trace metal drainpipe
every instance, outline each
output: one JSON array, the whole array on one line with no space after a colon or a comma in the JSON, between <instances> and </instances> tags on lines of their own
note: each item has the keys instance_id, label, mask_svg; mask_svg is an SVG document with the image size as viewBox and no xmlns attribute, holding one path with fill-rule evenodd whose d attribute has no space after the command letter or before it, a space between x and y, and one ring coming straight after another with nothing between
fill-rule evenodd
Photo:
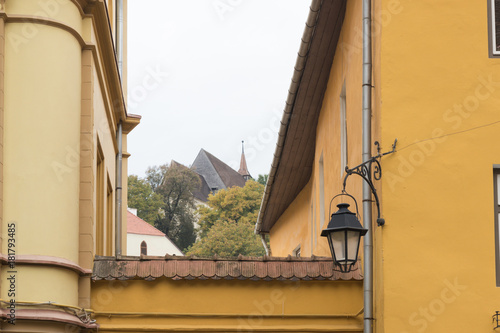
<instances>
[{"instance_id":1,"label":"metal drainpipe","mask_svg":"<svg viewBox=\"0 0 500 333\"><path fill-rule=\"evenodd\" d=\"M371 0L363 0L363 75L362 124L363 128L362 139L362 157L364 162L370 159L371 155L371 106L372 98L371 94L372 84L372 58L371 13ZM372 195L369 185L363 181L363 216L364 226L368 231L364 238L364 283L363 287L364 293L364 333L370 333L373 331L373 246L372 221Z\"/></svg>"},{"instance_id":2,"label":"metal drainpipe","mask_svg":"<svg viewBox=\"0 0 500 333\"><path fill-rule=\"evenodd\" d=\"M121 257L122 253L122 244L121 240L122 234L122 156L122 124L123 123L119 122L117 130L117 144L118 152L116 156L116 184L115 199L116 203L115 208L115 254L117 258Z\"/></svg>"},{"instance_id":3,"label":"metal drainpipe","mask_svg":"<svg viewBox=\"0 0 500 333\"><path fill-rule=\"evenodd\" d=\"M120 77L122 76L123 50L123 0L116 0L116 23L115 27L116 43L116 54L118 66Z\"/></svg>"},{"instance_id":4,"label":"metal drainpipe","mask_svg":"<svg viewBox=\"0 0 500 333\"><path fill-rule=\"evenodd\" d=\"M270 256L270 250L267 245L265 237L265 234L260 234L262 243L266 253L266 255Z\"/></svg>"}]
</instances>

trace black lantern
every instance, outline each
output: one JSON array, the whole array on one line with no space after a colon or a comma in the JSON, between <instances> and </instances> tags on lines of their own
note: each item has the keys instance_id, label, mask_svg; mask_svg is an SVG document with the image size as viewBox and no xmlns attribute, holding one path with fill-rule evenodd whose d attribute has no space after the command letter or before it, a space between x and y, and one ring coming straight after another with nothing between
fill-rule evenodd
<instances>
[{"instance_id":1,"label":"black lantern","mask_svg":"<svg viewBox=\"0 0 500 333\"><path fill-rule=\"evenodd\" d=\"M361 236L364 236L368 230L363 228L358 219L355 213L351 212L348 208L350 205L346 203L337 204L339 210L331 215L331 219L326 229L322 231L321 236L327 237L334 262L339 267L341 272L350 272L357 260L360 241Z\"/></svg>"}]
</instances>

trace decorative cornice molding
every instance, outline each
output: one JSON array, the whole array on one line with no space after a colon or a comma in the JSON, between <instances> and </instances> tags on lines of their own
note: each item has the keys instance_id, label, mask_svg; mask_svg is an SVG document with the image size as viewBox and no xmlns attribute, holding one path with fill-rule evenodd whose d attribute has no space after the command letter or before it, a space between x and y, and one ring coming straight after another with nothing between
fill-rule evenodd
<instances>
[{"instance_id":1,"label":"decorative cornice molding","mask_svg":"<svg viewBox=\"0 0 500 333\"><path fill-rule=\"evenodd\" d=\"M20 324L19 321L26 320L49 321L62 323L69 324L89 329L97 329L99 324L93 323L87 324L82 322L79 318L74 315L60 311L56 310L44 309L22 309L16 308L15 316L16 318L16 323ZM9 318L10 309L0 309L0 318Z\"/></svg>"},{"instance_id":2,"label":"decorative cornice molding","mask_svg":"<svg viewBox=\"0 0 500 333\"><path fill-rule=\"evenodd\" d=\"M52 256L36 255L15 255L15 261L16 265L34 265L53 266L68 269L73 271L77 273L82 276L92 276L92 270L83 268L74 262L64 258ZM2 265L6 265L9 263L8 256L4 254L0 254L0 262Z\"/></svg>"},{"instance_id":3,"label":"decorative cornice molding","mask_svg":"<svg viewBox=\"0 0 500 333\"><path fill-rule=\"evenodd\" d=\"M92 46L86 43L80 34L76 30L64 23L50 18L38 16L25 15L9 14L1 11L0 17L4 18L6 23L35 23L50 26L64 30L68 32L75 37L76 40L78 41L82 48L87 48Z\"/></svg>"}]
</instances>

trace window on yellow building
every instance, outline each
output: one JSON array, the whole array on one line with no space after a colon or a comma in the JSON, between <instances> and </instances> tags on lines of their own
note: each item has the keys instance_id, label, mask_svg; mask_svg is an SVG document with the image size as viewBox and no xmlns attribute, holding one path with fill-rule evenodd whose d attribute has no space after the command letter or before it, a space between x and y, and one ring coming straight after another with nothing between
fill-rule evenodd
<instances>
[{"instance_id":1,"label":"window on yellow building","mask_svg":"<svg viewBox=\"0 0 500 333\"><path fill-rule=\"evenodd\" d=\"M489 31L490 39L490 56L500 56L500 0L490 0L489 13L489 27L490 27Z\"/></svg>"},{"instance_id":2,"label":"window on yellow building","mask_svg":"<svg viewBox=\"0 0 500 333\"><path fill-rule=\"evenodd\" d=\"M495 240L496 244L495 249L496 249L495 253L496 267L496 286L500 288L500 228L500 224L499 226L500 220L500 168L494 170L494 201L495 223Z\"/></svg>"},{"instance_id":3,"label":"window on yellow building","mask_svg":"<svg viewBox=\"0 0 500 333\"><path fill-rule=\"evenodd\" d=\"M98 141L97 148L97 154L96 158L97 162L96 173L96 233L95 237L96 245L96 255L104 255L104 193L104 155L100 145Z\"/></svg>"},{"instance_id":4,"label":"window on yellow building","mask_svg":"<svg viewBox=\"0 0 500 333\"><path fill-rule=\"evenodd\" d=\"M340 155L341 169L341 178L344 174L345 168L348 164L348 141L347 126L347 122L346 87L345 82L344 82L340 96L340 149L341 157Z\"/></svg>"},{"instance_id":5,"label":"window on yellow building","mask_svg":"<svg viewBox=\"0 0 500 333\"><path fill-rule=\"evenodd\" d=\"M311 237L311 245L312 243L311 250L311 254L312 256L315 246L316 248L317 242L317 219L316 202L317 204L316 197L316 185L313 186L312 201L312 206Z\"/></svg>"},{"instance_id":6,"label":"window on yellow building","mask_svg":"<svg viewBox=\"0 0 500 333\"><path fill-rule=\"evenodd\" d=\"M147 255L147 243L144 241L142 241L141 244L141 252L140 250L141 255Z\"/></svg>"},{"instance_id":7,"label":"window on yellow building","mask_svg":"<svg viewBox=\"0 0 500 333\"><path fill-rule=\"evenodd\" d=\"M311 231L310 229L311 237L310 235L311 244L310 249L311 247L311 257L313 253L314 243L314 225L315 221L314 216L314 193L313 195L310 210L310 225Z\"/></svg>"},{"instance_id":8,"label":"window on yellow building","mask_svg":"<svg viewBox=\"0 0 500 333\"><path fill-rule=\"evenodd\" d=\"M322 230L325 222L325 207L324 180L324 165L323 154L322 152L319 162L319 187L320 195L319 193L320 207L320 224Z\"/></svg>"},{"instance_id":9,"label":"window on yellow building","mask_svg":"<svg viewBox=\"0 0 500 333\"><path fill-rule=\"evenodd\" d=\"M108 174L107 186L107 190L106 221L106 255L111 256L113 255L113 238L114 240L113 229L114 224L113 221L113 188Z\"/></svg>"}]
</instances>

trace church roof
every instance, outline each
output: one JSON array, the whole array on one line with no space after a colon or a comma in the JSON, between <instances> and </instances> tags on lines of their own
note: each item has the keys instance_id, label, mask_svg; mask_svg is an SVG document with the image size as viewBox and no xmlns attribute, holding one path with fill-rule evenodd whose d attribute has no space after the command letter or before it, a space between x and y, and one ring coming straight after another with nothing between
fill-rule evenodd
<instances>
[{"instance_id":1,"label":"church roof","mask_svg":"<svg viewBox=\"0 0 500 333\"><path fill-rule=\"evenodd\" d=\"M205 202L208 200L208 197L211 192L211 189L205 179L202 175L198 174L198 175L200 179L200 187L198 191L193 192L193 196L198 200Z\"/></svg>"},{"instance_id":2,"label":"church roof","mask_svg":"<svg viewBox=\"0 0 500 333\"><path fill-rule=\"evenodd\" d=\"M242 153L240 163L240 167L238 171L239 174L243 176L251 177L251 176L248 170L243 146L243 141L242 143Z\"/></svg>"},{"instance_id":3,"label":"church roof","mask_svg":"<svg viewBox=\"0 0 500 333\"><path fill-rule=\"evenodd\" d=\"M244 177L229 166L208 152L203 149L201 149L192 166L193 170L199 174L202 175L210 189L215 189L219 190L236 186L241 187L245 186L245 181Z\"/></svg>"}]
</instances>

